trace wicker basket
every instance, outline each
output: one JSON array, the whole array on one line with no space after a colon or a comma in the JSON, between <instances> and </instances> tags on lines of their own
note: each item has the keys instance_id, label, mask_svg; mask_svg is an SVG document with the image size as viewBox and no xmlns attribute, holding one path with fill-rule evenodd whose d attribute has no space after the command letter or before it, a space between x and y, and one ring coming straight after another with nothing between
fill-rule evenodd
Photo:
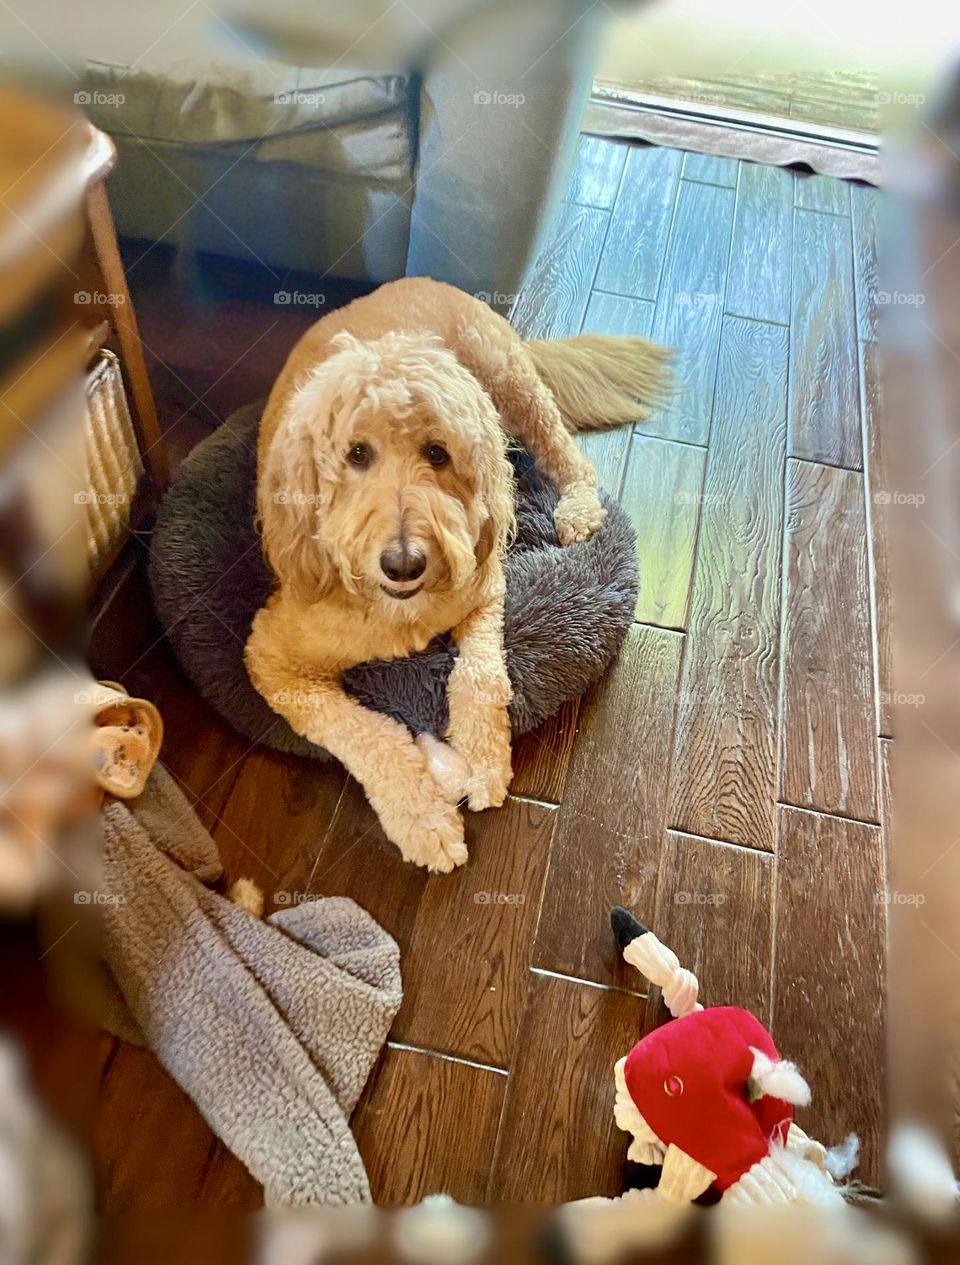
<instances>
[{"instance_id":1,"label":"wicker basket","mask_svg":"<svg viewBox=\"0 0 960 1265\"><path fill-rule=\"evenodd\" d=\"M96 570L103 559L110 553L129 522L132 501L144 467L128 407L118 357L104 348L88 376L86 398L86 454L89 484L85 492L87 515L87 544L91 570Z\"/></svg>"}]
</instances>

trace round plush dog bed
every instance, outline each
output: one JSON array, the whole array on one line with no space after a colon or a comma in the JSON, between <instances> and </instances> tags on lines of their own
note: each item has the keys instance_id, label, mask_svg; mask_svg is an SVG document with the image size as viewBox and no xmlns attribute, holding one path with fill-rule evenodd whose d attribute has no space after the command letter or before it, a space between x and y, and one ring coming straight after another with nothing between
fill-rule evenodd
<instances>
[{"instance_id":1,"label":"round plush dog bed","mask_svg":"<svg viewBox=\"0 0 960 1265\"><path fill-rule=\"evenodd\" d=\"M186 673L213 707L245 737L283 751L326 759L328 753L295 733L267 704L249 681L242 655L253 619L274 586L255 529L256 439L261 403L240 409L185 459L162 503L152 544L151 581L159 618ZM509 711L515 735L530 730L596 681L615 656L633 618L638 584L633 528L618 504L605 499L609 514L592 540L563 548L558 545L552 518L557 496L523 452L512 456L517 480L517 535L507 560L505 648L514 695ZM416 733L444 734L447 722L446 683L456 651L447 641L437 641L422 653L400 660L362 664L345 673L344 687L365 706L392 715Z\"/></svg>"}]
</instances>

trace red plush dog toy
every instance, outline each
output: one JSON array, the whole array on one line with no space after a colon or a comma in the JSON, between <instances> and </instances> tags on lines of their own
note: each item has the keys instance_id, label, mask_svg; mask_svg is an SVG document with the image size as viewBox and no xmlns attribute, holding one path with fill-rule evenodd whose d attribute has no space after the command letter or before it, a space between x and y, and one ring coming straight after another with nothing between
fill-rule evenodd
<instances>
[{"instance_id":1,"label":"red plush dog toy","mask_svg":"<svg viewBox=\"0 0 960 1265\"><path fill-rule=\"evenodd\" d=\"M781 1058L766 1028L747 1010L725 1006L704 1009L697 1001L699 988L695 976L681 967L675 955L626 910L618 907L612 913L613 929L625 960L660 987L674 1020L646 1035L616 1067L616 1124L634 1136L627 1158L663 1167L655 1196L675 1202L689 1202L712 1188L728 1203L835 1202L843 1197L833 1182L855 1164L856 1139L851 1139L835 1154L809 1138L794 1122L792 1108L809 1104L811 1090L795 1066Z\"/></svg>"}]
</instances>

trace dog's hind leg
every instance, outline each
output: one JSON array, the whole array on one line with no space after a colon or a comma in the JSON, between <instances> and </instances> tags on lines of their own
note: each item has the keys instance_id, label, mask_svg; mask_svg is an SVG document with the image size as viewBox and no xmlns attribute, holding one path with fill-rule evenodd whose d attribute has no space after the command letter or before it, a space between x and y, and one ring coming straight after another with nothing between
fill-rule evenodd
<instances>
[{"instance_id":1,"label":"dog's hind leg","mask_svg":"<svg viewBox=\"0 0 960 1265\"><path fill-rule=\"evenodd\" d=\"M598 499L596 470L579 449L564 422L554 396L537 372L532 359L521 340L508 328L488 334L474 327L464 331L456 346L456 354L487 390L500 414L504 430L527 449L561 495L554 516L558 539L565 545L588 539L602 525L606 512Z\"/></svg>"}]
</instances>

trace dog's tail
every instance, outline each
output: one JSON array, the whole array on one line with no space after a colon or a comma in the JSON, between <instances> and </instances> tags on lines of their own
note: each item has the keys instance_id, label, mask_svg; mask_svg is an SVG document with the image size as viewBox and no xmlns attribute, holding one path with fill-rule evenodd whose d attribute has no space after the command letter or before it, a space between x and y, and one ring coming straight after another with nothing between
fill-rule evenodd
<instances>
[{"instance_id":1,"label":"dog's tail","mask_svg":"<svg viewBox=\"0 0 960 1265\"><path fill-rule=\"evenodd\" d=\"M565 423L571 431L580 431L606 428L647 418L651 408L663 402L670 389L669 350L644 338L595 334L587 334L563 340L529 340L526 344L539 374L553 393Z\"/></svg>"}]
</instances>

